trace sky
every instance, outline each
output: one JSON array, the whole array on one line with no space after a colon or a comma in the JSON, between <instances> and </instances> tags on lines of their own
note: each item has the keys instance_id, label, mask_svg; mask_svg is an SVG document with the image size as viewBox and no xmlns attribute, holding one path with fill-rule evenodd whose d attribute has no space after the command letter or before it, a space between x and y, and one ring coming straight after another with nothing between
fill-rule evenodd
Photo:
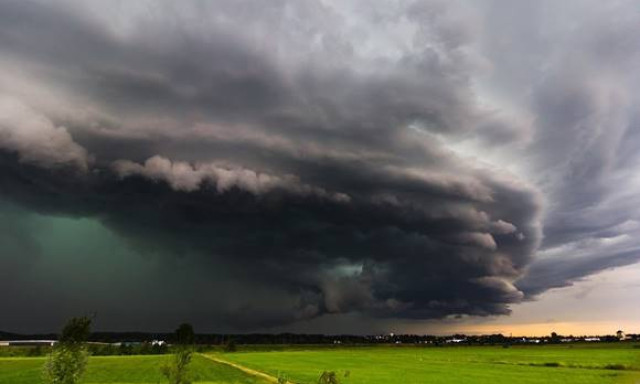
<instances>
[{"instance_id":1,"label":"sky","mask_svg":"<svg viewBox=\"0 0 640 384\"><path fill-rule=\"evenodd\" d=\"M167 331L186 320L201 332L425 333L610 334L619 329L640 333L640 172L640 71L640 7L636 1L391 0L157 1L4 0L0 4L0 331L53 332L70 316L94 314L96 329Z\"/></svg>"}]
</instances>

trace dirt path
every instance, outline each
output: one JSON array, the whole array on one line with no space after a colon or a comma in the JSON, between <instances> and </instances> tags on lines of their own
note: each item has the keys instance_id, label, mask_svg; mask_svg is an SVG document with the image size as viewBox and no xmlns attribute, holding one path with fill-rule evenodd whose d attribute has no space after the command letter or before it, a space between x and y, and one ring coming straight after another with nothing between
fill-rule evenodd
<instances>
[{"instance_id":1,"label":"dirt path","mask_svg":"<svg viewBox=\"0 0 640 384\"><path fill-rule=\"evenodd\" d=\"M274 376L246 367L238 364L221 359L217 357L212 356L203 354L199 354L207 359L211 360L217 363L223 364L234 368L253 376L259 377L271 383L278 383L278 378ZM296 384L286 380L285 384Z\"/></svg>"}]
</instances>

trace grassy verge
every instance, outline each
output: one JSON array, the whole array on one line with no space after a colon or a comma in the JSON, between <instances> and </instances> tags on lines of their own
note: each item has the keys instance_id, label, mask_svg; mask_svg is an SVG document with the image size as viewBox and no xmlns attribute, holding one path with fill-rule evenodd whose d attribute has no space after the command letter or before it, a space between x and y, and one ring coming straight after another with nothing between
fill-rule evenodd
<instances>
[{"instance_id":1,"label":"grassy verge","mask_svg":"<svg viewBox=\"0 0 640 384\"><path fill-rule=\"evenodd\" d=\"M131 356L91 357L83 384L149 384L164 383L165 379L161 375L159 368L170 356ZM203 357L195 355L191 365L192 378L194 383L203 384L207 383L214 384L230 383L235 384L263 384L266 382L246 374L231 367L213 362ZM37 384L42 383L42 367L46 358L0 358L0 384Z\"/></svg>"}]
</instances>

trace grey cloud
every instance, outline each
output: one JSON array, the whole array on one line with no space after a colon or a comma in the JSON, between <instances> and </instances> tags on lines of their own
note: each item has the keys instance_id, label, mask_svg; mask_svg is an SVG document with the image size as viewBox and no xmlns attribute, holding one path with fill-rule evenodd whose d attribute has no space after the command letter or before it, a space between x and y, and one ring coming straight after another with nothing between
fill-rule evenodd
<instances>
[{"instance_id":1,"label":"grey cloud","mask_svg":"<svg viewBox=\"0 0 640 384\"><path fill-rule=\"evenodd\" d=\"M0 71L11 74L0 81L0 92L15 103L0 111L0 193L4 198L43 215L81 217L100 221L137 251L166 266L179 259L190 266L193 285L212 292L223 287L249 287L215 309L214 301L191 299L200 322L209 317L251 329L355 312L373 318L431 319L449 316L509 314L509 305L611 266L631 262L632 239L614 248L604 240L632 232L621 224L635 219L612 183L636 190L628 172L637 159L627 141L637 137L637 102L620 70L631 68L638 55L624 37L635 30L632 21L614 27L594 21L589 11L580 11L576 30L569 30L547 13L551 2L527 5L488 1L477 3L430 1L401 2L347 2L281 1L262 4L250 1L190 2L61 2L54 7L44 1L0 3ZM601 240L594 253L584 254L577 246L593 236ZM215 283L195 271L218 271ZM259 300L250 300L251 291L269 292ZM571 12L572 3L557 6L559 12ZM192 298L194 288L184 287L183 294ZM509 23L490 22L494 16ZM605 49L608 60L598 60Z\"/></svg>"},{"instance_id":2,"label":"grey cloud","mask_svg":"<svg viewBox=\"0 0 640 384\"><path fill-rule=\"evenodd\" d=\"M519 297L505 294L515 288L508 283L519 275L532 241L537 238L534 203L522 213L503 211L499 215L527 234L530 240L520 241L512 234L480 235L495 226L489 214L457 215L403 206L387 205L359 196L347 202L321 199L314 195L301 195L286 189L265 191L258 196L237 186L222 192L205 188L185 192L135 176L118 181L117 175L97 174L67 184L69 178L14 163L7 158L3 169L10 170L4 178L3 187L5 196L46 214L70 214L97 218L129 240L138 249L156 254L179 255L203 268L214 268L220 261L237 273L237 279L297 293L300 298L281 308L282 302L275 300L264 320L256 312L255 304L239 311L237 323L255 327L298 320L327 313L361 311L377 316L439 317L454 313L487 315L496 311L507 313L506 304L519 301ZM475 201L438 193L434 198L454 211ZM504 281L504 285L488 285L484 283L486 276L495 276ZM468 241L457 234L472 230L480 241ZM29 179L38 181L38 189L30 185ZM512 190L524 196L531 192ZM485 237L493 239L487 247ZM19 180L7 175L22 175Z\"/></svg>"},{"instance_id":3,"label":"grey cloud","mask_svg":"<svg viewBox=\"0 0 640 384\"><path fill-rule=\"evenodd\" d=\"M51 120L16 100L1 98L0 103L0 149L17 153L21 161L37 164L47 167L66 166L72 166L86 172L90 160L86 150L73 141L67 130L63 127L56 127Z\"/></svg>"},{"instance_id":4,"label":"grey cloud","mask_svg":"<svg viewBox=\"0 0 640 384\"><path fill-rule=\"evenodd\" d=\"M545 221L545 234L544 251L565 250L550 259L542 258L534 264L521 286L535 293L543 292L546 288L570 285L574 281L603 269L635 263L638 259L630 249L637 248L631 239L627 240L622 248L612 246L611 239L629 236L633 233L621 225L626 222L637 219L637 214L630 208L636 199L628 194L638 190L634 175L638 157L624 150L637 137L638 127L637 121L638 99L632 92L633 85L640 81L631 68L637 66L640 50L629 44L626 36L637 33L637 16L625 15L625 9L630 3L621 2L587 9L585 19L575 30L567 34L564 52L557 47L545 73L533 90L532 99L535 113L538 117L536 139L532 149L541 175L541 182L550 202ZM593 249L585 255L581 244L589 244Z\"/></svg>"},{"instance_id":5,"label":"grey cloud","mask_svg":"<svg viewBox=\"0 0 640 384\"><path fill-rule=\"evenodd\" d=\"M1 202L0 207L0 251L3 257L0 260L0 286L5 290L10 291L17 288L11 278L10 273L13 270L19 270L23 271L27 270L33 263L38 261L41 250L33 236L33 232L42 229L38 225L31 222L25 217L24 212L12 205Z\"/></svg>"},{"instance_id":6,"label":"grey cloud","mask_svg":"<svg viewBox=\"0 0 640 384\"><path fill-rule=\"evenodd\" d=\"M214 164L198 164L194 166L185 162L172 162L168 159L158 156L153 156L142 165L128 161L118 161L113 164L113 168L118 175L123 178L133 175L140 175L153 180L162 180L167 182L174 190L190 192L198 189L206 182L213 184L218 193L223 193L234 187L258 195L276 189L284 189L291 193L304 195L311 194L339 201L348 202L349 196L342 193L329 193L323 189L299 183L298 178L292 175L274 176L236 167L225 167Z\"/></svg>"}]
</instances>

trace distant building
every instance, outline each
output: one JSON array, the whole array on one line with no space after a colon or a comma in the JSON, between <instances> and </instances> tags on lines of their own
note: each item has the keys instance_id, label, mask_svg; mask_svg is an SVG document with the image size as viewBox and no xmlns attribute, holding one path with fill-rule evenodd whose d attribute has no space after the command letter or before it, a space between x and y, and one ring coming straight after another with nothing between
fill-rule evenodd
<instances>
[{"instance_id":1,"label":"distant building","mask_svg":"<svg viewBox=\"0 0 640 384\"><path fill-rule=\"evenodd\" d=\"M53 346L58 341L52 340L8 340L4 341L0 341L0 346Z\"/></svg>"}]
</instances>

